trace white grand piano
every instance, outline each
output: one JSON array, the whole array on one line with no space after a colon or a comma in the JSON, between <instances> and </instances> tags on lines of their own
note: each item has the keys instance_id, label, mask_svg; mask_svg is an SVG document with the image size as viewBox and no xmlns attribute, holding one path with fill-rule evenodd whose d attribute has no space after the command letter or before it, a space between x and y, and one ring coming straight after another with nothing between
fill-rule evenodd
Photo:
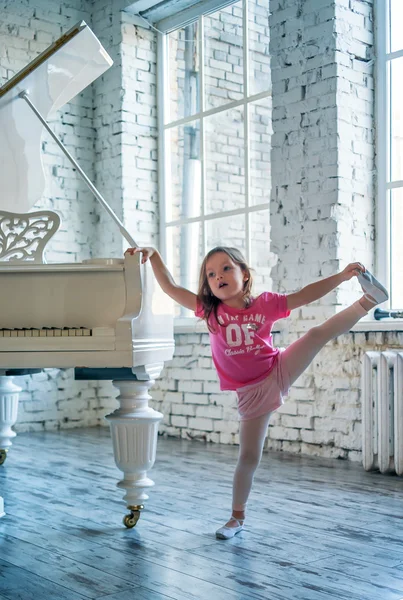
<instances>
[{"instance_id":1,"label":"white grand piano","mask_svg":"<svg viewBox=\"0 0 403 600\"><path fill-rule=\"evenodd\" d=\"M41 138L44 128L48 131L118 227L130 246L137 244L71 155L52 131L46 120L50 113L61 107L111 66L111 59L88 26L82 21L63 36L0 89L0 426L0 464L4 463L15 434L11 428L16 421L20 389L14 378L45 368L74 368L76 379L110 379L118 390L118 408L106 417L110 424L115 462L124 475L118 486L126 491L124 499L130 512L123 520L129 529L136 524L152 481L146 474L155 462L158 424L163 415L150 407L148 391L162 370L164 362L172 358L174 348L172 306L155 282L149 262L141 266L138 255L117 259L92 259L79 264L45 264L44 259L45 244L57 231L60 222L59 215L50 211L29 212L43 193L45 183L41 159ZM4 513L0 496L0 517Z\"/></svg>"}]
</instances>

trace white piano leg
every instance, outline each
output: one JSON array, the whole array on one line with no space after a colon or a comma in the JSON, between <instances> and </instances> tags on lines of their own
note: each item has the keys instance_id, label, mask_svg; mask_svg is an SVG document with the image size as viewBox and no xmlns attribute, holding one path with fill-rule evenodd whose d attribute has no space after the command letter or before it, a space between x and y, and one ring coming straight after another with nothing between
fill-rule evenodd
<instances>
[{"instance_id":1,"label":"white piano leg","mask_svg":"<svg viewBox=\"0 0 403 600\"><path fill-rule=\"evenodd\" d=\"M15 423L17 419L19 394L23 389L13 383L13 377L9 376L0 375L0 465L3 464L6 458L8 449L12 444L11 439L15 437L16 433L11 428Z\"/></svg>"},{"instance_id":2,"label":"white piano leg","mask_svg":"<svg viewBox=\"0 0 403 600\"><path fill-rule=\"evenodd\" d=\"M119 408L105 417L110 425L113 444L114 458L117 466L124 474L124 479L118 482L117 486L126 490L124 499L131 514L124 516L124 523L126 527L131 528L135 526L140 516L140 511L143 507L143 502L148 499L146 490L154 485L153 481L147 477L147 471L151 469L155 461L158 431L158 425L163 415L150 407L147 403L151 397L148 393L149 388L154 384L154 380L142 381L113 380L113 384L120 392L117 398L120 404Z\"/></svg>"}]
</instances>

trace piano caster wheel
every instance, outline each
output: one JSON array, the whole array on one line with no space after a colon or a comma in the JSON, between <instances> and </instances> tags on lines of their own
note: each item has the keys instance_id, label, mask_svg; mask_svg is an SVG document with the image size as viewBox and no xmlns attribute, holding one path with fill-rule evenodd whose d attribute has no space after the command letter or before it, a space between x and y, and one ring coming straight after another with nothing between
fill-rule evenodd
<instances>
[{"instance_id":1,"label":"piano caster wheel","mask_svg":"<svg viewBox=\"0 0 403 600\"><path fill-rule=\"evenodd\" d=\"M0 449L0 465L2 465L5 461L7 457L7 450L5 449Z\"/></svg>"},{"instance_id":2,"label":"piano caster wheel","mask_svg":"<svg viewBox=\"0 0 403 600\"><path fill-rule=\"evenodd\" d=\"M140 517L140 510L144 508L143 505L137 505L139 506L128 507L131 511L131 513L123 518L123 522L125 526L129 529L135 527Z\"/></svg>"}]
</instances>

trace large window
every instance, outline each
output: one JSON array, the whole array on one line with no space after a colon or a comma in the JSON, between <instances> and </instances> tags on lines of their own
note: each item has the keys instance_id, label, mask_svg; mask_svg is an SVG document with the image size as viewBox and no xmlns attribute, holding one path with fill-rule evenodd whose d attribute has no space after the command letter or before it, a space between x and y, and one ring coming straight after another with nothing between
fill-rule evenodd
<instances>
[{"instance_id":1,"label":"large window","mask_svg":"<svg viewBox=\"0 0 403 600\"><path fill-rule=\"evenodd\" d=\"M176 281L191 290L197 291L199 267L206 252L217 244L238 247L256 270L255 293L267 287L270 272L269 207L270 194L271 84L269 62L269 46L268 1L242 0L207 14L203 14L161 36L159 46L160 79L159 84L161 236L162 248Z\"/></svg>"},{"instance_id":2,"label":"large window","mask_svg":"<svg viewBox=\"0 0 403 600\"><path fill-rule=\"evenodd\" d=\"M377 160L378 200L377 239L378 273L388 284L390 291L390 307L397 309L403 308L403 38L400 27L403 20L403 0L378 0L376 5L377 37Z\"/></svg>"}]
</instances>

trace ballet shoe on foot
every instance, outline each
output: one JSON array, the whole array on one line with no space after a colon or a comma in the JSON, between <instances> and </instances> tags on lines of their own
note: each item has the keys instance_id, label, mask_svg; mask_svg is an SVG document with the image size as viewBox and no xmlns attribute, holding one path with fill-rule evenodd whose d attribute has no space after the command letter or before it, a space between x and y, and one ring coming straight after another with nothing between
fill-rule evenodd
<instances>
[{"instance_id":1,"label":"ballet shoe on foot","mask_svg":"<svg viewBox=\"0 0 403 600\"><path fill-rule=\"evenodd\" d=\"M372 303L375 305L385 302L389 297L388 293L384 286L367 270L363 273L360 273L357 278L364 292L364 296Z\"/></svg>"},{"instance_id":2,"label":"ballet shoe on foot","mask_svg":"<svg viewBox=\"0 0 403 600\"><path fill-rule=\"evenodd\" d=\"M229 522L233 521L235 522L235 526L229 526L225 525L216 531L216 539L230 539L243 530L244 526L243 523L243 519L239 520L232 516Z\"/></svg>"}]
</instances>

